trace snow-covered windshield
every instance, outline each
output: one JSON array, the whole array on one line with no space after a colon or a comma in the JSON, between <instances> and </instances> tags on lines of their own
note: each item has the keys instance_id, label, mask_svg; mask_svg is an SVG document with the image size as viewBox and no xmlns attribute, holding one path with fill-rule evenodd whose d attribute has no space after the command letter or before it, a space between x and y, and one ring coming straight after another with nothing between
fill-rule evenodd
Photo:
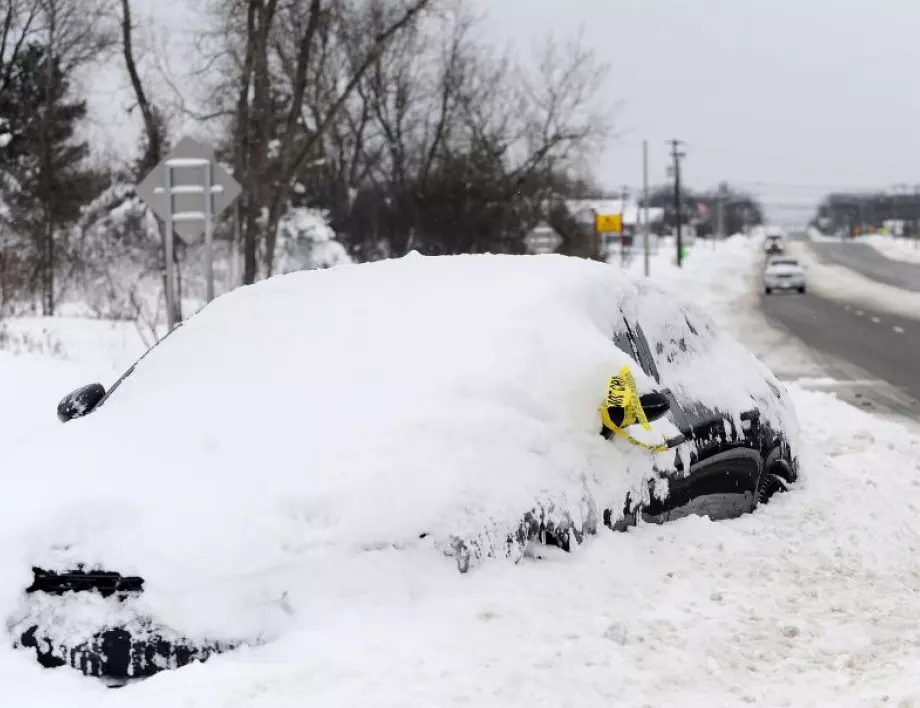
<instances>
[{"instance_id":1,"label":"snow-covered windshield","mask_svg":"<svg viewBox=\"0 0 920 708\"><path fill-rule=\"evenodd\" d=\"M107 402L114 393L128 377L132 375L138 364L161 344L165 340L185 324L185 322L178 322L175 327L151 346L126 370L106 392L102 399L98 403L97 408Z\"/></svg>"}]
</instances>

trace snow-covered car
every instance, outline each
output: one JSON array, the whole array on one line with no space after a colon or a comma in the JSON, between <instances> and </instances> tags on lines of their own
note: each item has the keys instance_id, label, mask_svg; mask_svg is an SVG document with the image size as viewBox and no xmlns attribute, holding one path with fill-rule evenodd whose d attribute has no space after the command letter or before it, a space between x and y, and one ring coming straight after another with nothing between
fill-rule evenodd
<instances>
[{"instance_id":1,"label":"snow-covered car","mask_svg":"<svg viewBox=\"0 0 920 708\"><path fill-rule=\"evenodd\" d=\"M400 553L436 566L451 563L464 573L480 562L518 561L551 552L572 551L606 526L615 530L697 514L723 519L746 514L797 479L797 418L784 388L763 364L695 307L654 283L599 262L553 255L422 257L412 253L405 258L281 276L221 296L148 351L108 391L94 383L63 398L57 414L67 424L4 455L5 514L0 515L0 605L16 647L31 649L46 668L65 665L118 684L234 650L281 641L295 617L319 623L329 607L310 604L336 571L360 586L361 570Z\"/></svg>"},{"instance_id":2,"label":"snow-covered car","mask_svg":"<svg viewBox=\"0 0 920 708\"><path fill-rule=\"evenodd\" d=\"M807 288L805 267L795 258L783 257L774 257L767 260L763 273L763 287L765 294L769 295L778 290L787 291L793 290L804 294Z\"/></svg>"}]
</instances>

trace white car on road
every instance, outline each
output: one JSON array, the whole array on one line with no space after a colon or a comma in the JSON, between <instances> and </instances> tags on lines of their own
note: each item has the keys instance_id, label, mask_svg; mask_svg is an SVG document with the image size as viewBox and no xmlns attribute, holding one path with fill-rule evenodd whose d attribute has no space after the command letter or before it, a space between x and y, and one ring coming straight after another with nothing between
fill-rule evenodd
<instances>
[{"instance_id":1,"label":"white car on road","mask_svg":"<svg viewBox=\"0 0 920 708\"><path fill-rule=\"evenodd\" d=\"M797 259L786 257L773 257L768 259L765 265L763 277L763 285L765 294L770 295L775 290L781 290L785 291L794 290L802 293L806 293L806 275L805 268Z\"/></svg>"}]
</instances>

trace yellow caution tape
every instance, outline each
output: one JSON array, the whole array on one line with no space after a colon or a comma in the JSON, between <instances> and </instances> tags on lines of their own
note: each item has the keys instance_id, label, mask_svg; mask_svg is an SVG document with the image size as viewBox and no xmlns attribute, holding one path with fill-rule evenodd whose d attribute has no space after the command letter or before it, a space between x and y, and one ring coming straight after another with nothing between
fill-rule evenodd
<instances>
[{"instance_id":1,"label":"yellow caution tape","mask_svg":"<svg viewBox=\"0 0 920 708\"><path fill-rule=\"evenodd\" d=\"M645 431L652 431L638 393L634 378L628 365L624 365L619 375L610 378L605 402L601 407L601 414L603 425L619 436L638 446L651 451L662 452L669 450L668 444L650 444L642 442L628 433L623 429L638 423ZM624 415L622 426L616 425L611 419L608 410L611 406L624 409Z\"/></svg>"}]
</instances>

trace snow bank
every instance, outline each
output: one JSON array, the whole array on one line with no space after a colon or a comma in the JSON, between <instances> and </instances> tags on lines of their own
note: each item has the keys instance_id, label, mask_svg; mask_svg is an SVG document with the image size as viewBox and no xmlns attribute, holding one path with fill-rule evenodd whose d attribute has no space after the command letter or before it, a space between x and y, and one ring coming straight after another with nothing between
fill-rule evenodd
<instances>
[{"instance_id":1,"label":"snow bank","mask_svg":"<svg viewBox=\"0 0 920 708\"><path fill-rule=\"evenodd\" d=\"M29 655L0 646L0 682L12 702L85 708L178 706L292 708L309 696L311 706L369 705L407 708L456 705L510 706L785 705L910 705L920 699L920 690L912 679L920 665L920 632L914 620L920 612L920 542L918 520L920 439L820 393L792 389L805 426L807 453L800 487L745 518L716 524L693 516L662 527L643 525L627 534L603 533L572 555L550 554L539 562L491 565L464 577L423 550L382 549L360 560L318 555L303 568L286 634L274 643L110 692L70 671L41 671Z\"/></svg>"},{"instance_id":2,"label":"snow bank","mask_svg":"<svg viewBox=\"0 0 920 708\"><path fill-rule=\"evenodd\" d=\"M810 226L806 233L808 238L813 241L820 242L826 242L830 243L835 242L842 242L849 239L838 235L825 235L821 230Z\"/></svg>"},{"instance_id":3,"label":"snow bank","mask_svg":"<svg viewBox=\"0 0 920 708\"><path fill-rule=\"evenodd\" d=\"M920 239L902 239L889 235L874 234L858 238L860 242L864 242L880 251L885 256L894 260L920 264Z\"/></svg>"},{"instance_id":4,"label":"snow bank","mask_svg":"<svg viewBox=\"0 0 920 708\"><path fill-rule=\"evenodd\" d=\"M0 347L17 352L23 351L64 359L80 365L95 376L95 380L110 382L124 371L145 352L152 340L152 335L134 322L63 316L51 317L35 317L8 318L3 321L2 331L7 333L10 342L6 344L0 334ZM92 383L88 380L79 383Z\"/></svg>"},{"instance_id":5,"label":"snow bank","mask_svg":"<svg viewBox=\"0 0 920 708\"><path fill-rule=\"evenodd\" d=\"M3 393L3 405L0 409L0 448L5 451L25 437L42 430L44 434L57 432L60 425L56 417L56 407L63 395L90 380L99 373L96 369L42 355L26 353L15 354L3 350L0 354L0 389Z\"/></svg>"},{"instance_id":6,"label":"snow bank","mask_svg":"<svg viewBox=\"0 0 920 708\"><path fill-rule=\"evenodd\" d=\"M843 302L858 302L864 304L867 308L890 312L914 319L920 311L920 293L906 290L872 280L844 266L822 263L805 244L792 242L788 246L789 253L797 258L808 267L808 284L811 291L823 297Z\"/></svg>"}]
</instances>

